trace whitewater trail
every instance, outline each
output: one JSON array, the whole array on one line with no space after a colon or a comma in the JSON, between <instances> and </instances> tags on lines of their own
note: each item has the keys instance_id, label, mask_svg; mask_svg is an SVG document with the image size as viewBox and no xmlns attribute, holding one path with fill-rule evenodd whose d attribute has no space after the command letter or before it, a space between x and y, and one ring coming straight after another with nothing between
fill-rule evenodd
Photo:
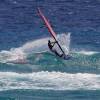
<instances>
[{"instance_id":1,"label":"whitewater trail","mask_svg":"<svg viewBox=\"0 0 100 100\"><path fill-rule=\"evenodd\" d=\"M26 59L28 55L36 53L41 53L42 52L49 51L48 44L47 46L48 42L48 39L49 41L50 37L46 37L46 38L39 39L32 41L28 42L22 46L17 48L11 48L9 51L3 50L0 52L0 62L7 63L5 62L16 61L21 61ZM69 38L70 40L70 34L69 34L65 36L67 37L67 38L66 42L67 40L66 44L66 48L68 48L67 51L69 51L69 43L70 45L69 41L70 42ZM63 34L59 35L57 36L59 37L63 35Z\"/></svg>"}]
</instances>

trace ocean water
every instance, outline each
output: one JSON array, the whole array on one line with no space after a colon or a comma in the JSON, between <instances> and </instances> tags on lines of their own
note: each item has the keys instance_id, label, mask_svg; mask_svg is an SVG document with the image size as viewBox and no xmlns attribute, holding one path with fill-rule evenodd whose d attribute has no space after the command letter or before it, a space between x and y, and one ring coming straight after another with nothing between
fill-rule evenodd
<instances>
[{"instance_id":1,"label":"ocean water","mask_svg":"<svg viewBox=\"0 0 100 100\"><path fill-rule=\"evenodd\" d=\"M100 15L99 11L100 7L100 0L0 0L0 100L100 100ZM70 36L67 37L69 44L70 44L68 48L70 48L69 52L72 57L68 60L64 60L50 53L47 46L47 42L50 37L50 35L47 29L38 14L37 8L40 7L45 16L48 18L50 23L51 23L54 30L59 35L63 33L66 34L70 33Z\"/></svg>"}]
</instances>

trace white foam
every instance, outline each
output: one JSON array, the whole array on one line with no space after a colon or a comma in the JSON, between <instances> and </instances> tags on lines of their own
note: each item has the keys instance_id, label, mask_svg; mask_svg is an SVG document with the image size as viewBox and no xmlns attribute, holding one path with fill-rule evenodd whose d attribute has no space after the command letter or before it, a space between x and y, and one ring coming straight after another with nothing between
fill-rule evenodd
<instances>
[{"instance_id":1,"label":"white foam","mask_svg":"<svg viewBox=\"0 0 100 100\"><path fill-rule=\"evenodd\" d=\"M0 53L0 62L5 62L19 60L26 59L26 55L21 49L17 48L13 49L12 49L9 51L2 50Z\"/></svg>"},{"instance_id":2,"label":"white foam","mask_svg":"<svg viewBox=\"0 0 100 100\"><path fill-rule=\"evenodd\" d=\"M41 89L46 90L44 89L55 90L82 90L80 89L87 90L100 90L100 75L84 73L83 74L81 73L72 74L68 73L56 72L40 71L42 72L35 72L27 74L26 73L22 74L11 72L0 72L0 89L1 91L5 90L14 89Z\"/></svg>"},{"instance_id":3,"label":"white foam","mask_svg":"<svg viewBox=\"0 0 100 100\"><path fill-rule=\"evenodd\" d=\"M98 53L100 52L92 51L81 50L81 51L74 52L76 53L86 55L93 55Z\"/></svg>"}]
</instances>

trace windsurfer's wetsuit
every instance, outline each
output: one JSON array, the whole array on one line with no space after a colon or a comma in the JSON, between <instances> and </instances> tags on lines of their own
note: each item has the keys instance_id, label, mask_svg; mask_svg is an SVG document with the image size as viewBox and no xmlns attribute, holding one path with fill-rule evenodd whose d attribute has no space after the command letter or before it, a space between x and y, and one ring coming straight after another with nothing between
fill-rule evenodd
<instances>
[{"instance_id":1,"label":"windsurfer's wetsuit","mask_svg":"<svg viewBox=\"0 0 100 100\"><path fill-rule=\"evenodd\" d=\"M53 45L54 47L55 43L58 43L56 41L54 42L50 42L50 40L48 40L48 45L49 49L57 55L57 56L62 57L63 57L63 54L59 54L56 50L53 49Z\"/></svg>"}]
</instances>

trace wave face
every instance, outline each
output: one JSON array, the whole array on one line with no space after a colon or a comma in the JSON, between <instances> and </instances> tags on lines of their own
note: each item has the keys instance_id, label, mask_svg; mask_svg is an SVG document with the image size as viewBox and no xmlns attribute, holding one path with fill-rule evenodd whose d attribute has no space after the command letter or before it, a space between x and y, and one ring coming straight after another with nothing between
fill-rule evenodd
<instances>
[{"instance_id":1,"label":"wave face","mask_svg":"<svg viewBox=\"0 0 100 100\"><path fill-rule=\"evenodd\" d=\"M19 89L39 89L48 90L46 89L53 90L100 90L100 75L84 73L85 74L80 73L74 74L67 73L55 72L51 72L45 71L47 72L41 71L43 72L37 72L26 74L25 73L21 74L10 72L0 72L0 91L4 90Z\"/></svg>"}]
</instances>

